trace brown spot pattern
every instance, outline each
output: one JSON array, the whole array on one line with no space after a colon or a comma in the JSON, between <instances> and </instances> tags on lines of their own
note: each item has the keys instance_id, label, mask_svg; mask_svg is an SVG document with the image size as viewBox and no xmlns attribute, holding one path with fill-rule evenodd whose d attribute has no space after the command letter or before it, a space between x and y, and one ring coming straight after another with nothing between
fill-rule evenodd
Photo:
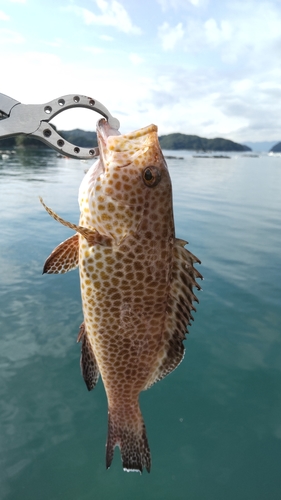
<instances>
[{"instance_id":1,"label":"brown spot pattern","mask_svg":"<svg viewBox=\"0 0 281 500\"><path fill-rule=\"evenodd\" d=\"M98 381L99 375L99 371L98 367L93 350L92 346L86 333L85 325L83 322L80 327L79 333L77 341L82 343L81 352L81 357L80 362L81 370L84 380L89 391L93 389Z\"/></svg>"},{"instance_id":2,"label":"brown spot pattern","mask_svg":"<svg viewBox=\"0 0 281 500\"><path fill-rule=\"evenodd\" d=\"M62 274L74 269L78 267L79 261L79 239L78 234L76 234L69 238L56 247L45 262L43 269L43 273L52 274Z\"/></svg>"},{"instance_id":3,"label":"brown spot pattern","mask_svg":"<svg viewBox=\"0 0 281 500\"><path fill-rule=\"evenodd\" d=\"M175 243L171 184L169 174L158 143L156 126L151 126L128 136L113 136L108 138L107 145L101 152L105 170L90 186L82 199L91 201L87 204L80 201L81 216L80 225L94 227L101 233L112 237L113 242L110 248L98 246L88 247L87 257L84 247L85 239L80 235L80 270L81 284L91 280L91 285L82 289L83 312L88 335L94 351L106 391L112 422L115 415L125 412L124 423L128 435L135 435L135 442L139 442L134 429L138 427L140 435L143 425L138 405L139 393L174 369L182 359L184 349L182 343L190 316L191 304L195 297L192 291L195 275L189 252ZM143 170L150 165L159 172L160 180L154 188L144 184ZM119 426L109 424L109 442L120 441L120 431L113 430ZM124 466L130 468L124 456L124 442L121 451ZM145 458L143 466L147 467L148 462ZM182 296L184 303L180 311ZM192 301L186 302L185 296ZM90 216L85 209L89 208Z\"/></svg>"},{"instance_id":4,"label":"brown spot pattern","mask_svg":"<svg viewBox=\"0 0 281 500\"><path fill-rule=\"evenodd\" d=\"M192 288L198 286L195 280L201 276L193 265L199 260L184 248L186 242L175 238L174 229L171 181L157 138L157 127L153 125L127 135L101 138L107 125L102 119L98 135L101 158L88 172L80 187L79 198L81 216L78 227L69 223L69 227L79 229L79 266L84 319L83 331L80 335L82 346L81 368L88 389L94 387L100 372L106 391L109 409L109 419L106 463L110 466L115 445L120 447L124 469L132 470L150 470L150 453L144 424L138 404L139 394L172 371L180 362L184 353L183 343L193 307L192 302L197 300ZM62 223L68 224L53 213L46 207L50 214ZM144 171L149 167L149 173L144 176Z\"/></svg>"}]
</instances>

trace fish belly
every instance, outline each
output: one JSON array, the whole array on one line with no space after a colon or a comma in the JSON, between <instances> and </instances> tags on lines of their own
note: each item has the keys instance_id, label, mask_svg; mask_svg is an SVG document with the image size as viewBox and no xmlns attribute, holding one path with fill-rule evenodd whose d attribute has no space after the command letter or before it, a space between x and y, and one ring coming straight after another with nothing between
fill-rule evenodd
<instances>
[{"instance_id":1,"label":"fish belly","mask_svg":"<svg viewBox=\"0 0 281 500\"><path fill-rule=\"evenodd\" d=\"M98 245L89 248L84 240L80 246L80 274L84 319L87 338L91 344L99 370L101 374L107 395L109 419L106 463L108 468L113 458L114 446L120 446L124 470L141 470L145 467L150 471L150 455L145 428L138 401L139 393L147 387L149 381L165 355L163 333L168 285L169 269L167 260L169 255L169 244L159 245L159 252L154 253L159 257L152 259L144 249L146 245L136 237L132 237L129 241L117 248Z\"/></svg>"},{"instance_id":2,"label":"fish belly","mask_svg":"<svg viewBox=\"0 0 281 500\"><path fill-rule=\"evenodd\" d=\"M140 391L144 389L155 367L159 362L159 357L163 356L162 347L163 324L165 320L166 301L168 289L169 265L168 261L169 249L167 244L161 245L160 259L158 252L153 253L159 257L152 259L151 254L145 255L144 250L145 244L136 238L132 238L129 242L117 248L109 248L98 245L89 248L84 241L85 248L80 250L80 268L81 288L85 326L88 337L92 345L110 403L116 400L120 401L121 395L137 398ZM161 260L161 255L167 259Z\"/></svg>"}]
</instances>

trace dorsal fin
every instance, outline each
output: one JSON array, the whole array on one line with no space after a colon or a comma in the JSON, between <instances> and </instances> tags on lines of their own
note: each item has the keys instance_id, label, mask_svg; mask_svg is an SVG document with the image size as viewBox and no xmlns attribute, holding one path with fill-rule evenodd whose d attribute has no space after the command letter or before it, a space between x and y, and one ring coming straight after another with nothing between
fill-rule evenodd
<instances>
[{"instance_id":1,"label":"dorsal fin","mask_svg":"<svg viewBox=\"0 0 281 500\"><path fill-rule=\"evenodd\" d=\"M166 311L167 315L163 335L163 349L164 355L159 359L159 363L148 383L146 387L147 388L162 379L176 368L183 358L184 354L184 348L183 341L188 332L187 327L193 319L191 311L196 310L192 303L194 301L199 302L193 291L193 286L200 290L201 288L195 280L199 278L203 279L202 275L193 266L194 263L200 263L199 259L183 247L187 243L182 240L174 239L173 258L170 289L167 302L167 307Z\"/></svg>"}]
</instances>

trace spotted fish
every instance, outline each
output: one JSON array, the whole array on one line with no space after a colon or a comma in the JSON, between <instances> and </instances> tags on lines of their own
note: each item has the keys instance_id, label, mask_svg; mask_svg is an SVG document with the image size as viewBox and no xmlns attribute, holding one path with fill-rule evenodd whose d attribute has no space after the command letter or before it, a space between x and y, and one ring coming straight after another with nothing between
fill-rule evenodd
<instances>
[{"instance_id":1,"label":"spotted fish","mask_svg":"<svg viewBox=\"0 0 281 500\"><path fill-rule=\"evenodd\" d=\"M200 261L185 248L186 241L175 238L173 214L171 180L157 137L157 127L153 125L122 136L103 119L98 122L97 129L100 158L89 170L83 180L79 192L80 220L78 225L63 220L41 201L51 216L64 225L73 229L77 233L59 245L46 260L43 273L64 273L79 266L84 320L80 328L78 339L82 343L81 354L81 366L83 377L89 390L94 388L101 373L108 401L108 436L106 450L106 468L111 465L115 446L119 445L124 471L141 471L145 468L150 471L151 459L145 426L139 406L139 394L173 371L182 360L184 353L183 341L194 310L193 301L198 301L193 292L193 287L200 288L196 281L201 275L193 266Z\"/></svg>"}]
</instances>

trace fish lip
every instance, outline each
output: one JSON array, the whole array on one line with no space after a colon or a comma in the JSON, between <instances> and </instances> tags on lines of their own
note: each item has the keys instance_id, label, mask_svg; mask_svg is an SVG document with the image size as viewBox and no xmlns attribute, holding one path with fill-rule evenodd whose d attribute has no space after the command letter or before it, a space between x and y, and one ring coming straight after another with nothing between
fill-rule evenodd
<instances>
[{"instance_id":1,"label":"fish lip","mask_svg":"<svg viewBox=\"0 0 281 500\"><path fill-rule=\"evenodd\" d=\"M108 137L113 136L117 136L121 135L119 131L116 129L111 127L106 119L102 118L97 123L97 128L96 128L98 144L100 155L101 162L103 166L104 169L105 167L105 156L107 148L107 143Z\"/></svg>"},{"instance_id":2,"label":"fish lip","mask_svg":"<svg viewBox=\"0 0 281 500\"><path fill-rule=\"evenodd\" d=\"M104 123L105 124L107 123L105 119L101 119L97 122L97 126L96 131L97 135L98 145L100 149L101 150L106 147L106 140L108 136L108 134L106 137L104 133L105 131Z\"/></svg>"}]
</instances>

